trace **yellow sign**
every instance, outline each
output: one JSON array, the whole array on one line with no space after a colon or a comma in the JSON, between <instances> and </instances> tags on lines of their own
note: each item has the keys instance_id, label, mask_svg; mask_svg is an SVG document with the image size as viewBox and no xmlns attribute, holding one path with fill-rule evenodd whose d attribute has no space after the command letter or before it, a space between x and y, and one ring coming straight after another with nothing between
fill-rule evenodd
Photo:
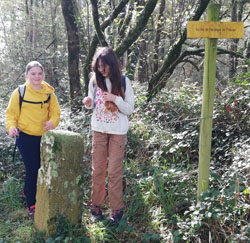
<instances>
[{"instance_id":1,"label":"yellow sign","mask_svg":"<svg viewBox=\"0 0 250 243\"><path fill-rule=\"evenodd\" d=\"M230 38L243 38L244 36L244 23L242 22L222 22L202 21L188 21L187 28L187 38L215 38L219 39Z\"/></svg>"}]
</instances>

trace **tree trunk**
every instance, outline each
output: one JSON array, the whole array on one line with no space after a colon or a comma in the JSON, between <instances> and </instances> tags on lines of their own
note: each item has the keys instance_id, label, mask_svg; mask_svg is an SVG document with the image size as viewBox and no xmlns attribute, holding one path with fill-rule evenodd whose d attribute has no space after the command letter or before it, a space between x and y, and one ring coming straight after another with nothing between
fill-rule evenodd
<instances>
[{"instance_id":1,"label":"tree trunk","mask_svg":"<svg viewBox=\"0 0 250 243\"><path fill-rule=\"evenodd\" d=\"M159 10L159 14L157 20L156 37L155 36L154 47L154 60L153 71L154 73L157 72L158 68L159 50L159 46L161 33L164 21L163 21L165 5L165 0L161 0Z\"/></svg>"},{"instance_id":2,"label":"tree trunk","mask_svg":"<svg viewBox=\"0 0 250 243\"><path fill-rule=\"evenodd\" d=\"M148 62L147 58L148 54L146 41L147 37L147 33L145 31L141 37L141 41L139 43L139 48L138 65L137 70L138 74L137 78L140 83L142 83L146 82L149 76L149 72Z\"/></svg>"},{"instance_id":3,"label":"tree trunk","mask_svg":"<svg viewBox=\"0 0 250 243\"><path fill-rule=\"evenodd\" d=\"M123 40L126 34L126 31L132 18L132 15L134 10L134 6L132 3L128 3L127 10L125 7L125 9L122 14L123 14L123 18L120 26L118 30L118 34L117 45ZM130 69L128 61L129 50L127 50L122 56L120 59L121 60L122 66L126 71L129 69Z\"/></svg>"},{"instance_id":4,"label":"tree trunk","mask_svg":"<svg viewBox=\"0 0 250 243\"><path fill-rule=\"evenodd\" d=\"M244 6L248 1L249 0L243 0L239 1L235 0L232 0L231 4L232 6L231 17L231 21L242 21L242 18ZM234 54L230 55L229 75L229 79L232 80L235 76L238 64L238 59ZM235 53L237 52L239 39L232 39L231 42L231 46L230 50Z\"/></svg>"},{"instance_id":5,"label":"tree trunk","mask_svg":"<svg viewBox=\"0 0 250 243\"><path fill-rule=\"evenodd\" d=\"M25 3L25 7L27 19L26 33L26 37L25 41L26 45L25 45L27 49L26 48L25 54L26 62L29 62L32 58L33 60L33 53L32 49L34 48L34 35L35 37L34 31L36 31L34 27L34 23L35 21L33 17L33 0L26 0Z\"/></svg>"},{"instance_id":6,"label":"tree trunk","mask_svg":"<svg viewBox=\"0 0 250 243\"><path fill-rule=\"evenodd\" d=\"M72 107L72 111L80 110L82 106L81 101L81 95L82 97L80 81L79 66L79 42L78 29L76 24L76 20L74 10L74 4L72 0L61 0L61 4L67 32L68 42L68 70L70 85L70 93L72 104L71 109Z\"/></svg>"},{"instance_id":7,"label":"tree trunk","mask_svg":"<svg viewBox=\"0 0 250 243\"><path fill-rule=\"evenodd\" d=\"M145 28L149 18L151 17L151 15L155 8L157 3L157 0L149 0L145 6L145 7L143 11L140 16L139 16L133 29L130 30L126 37L115 51L118 57L121 57L126 50L135 42Z\"/></svg>"},{"instance_id":8,"label":"tree trunk","mask_svg":"<svg viewBox=\"0 0 250 243\"><path fill-rule=\"evenodd\" d=\"M102 46L108 46L107 42L106 41L100 25L99 20L99 16L98 9L97 0L91 0L92 8L92 14L95 28L96 32L99 42Z\"/></svg>"},{"instance_id":9,"label":"tree trunk","mask_svg":"<svg viewBox=\"0 0 250 243\"><path fill-rule=\"evenodd\" d=\"M50 3L51 15L51 19L52 27L51 25L52 40L54 41L52 46L54 54L51 60L51 66L50 64L51 74L51 83L54 87L58 87L59 85L57 71L57 54L56 56L57 50L57 39L56 24L55 20L57 15L57 11L58 5L57 1L51 0Z\"/></svg>"},{"instance_id":10,"label":"tree trunk","mask_svg":"<svg viewBox=\"0 0 250 243\"><path fill-rule=\"evenodd\" d=\"M236 72L237 60L237 59L234 55L230 55L229 75L229 79L232 80ZM231 21L233 22L237 21L237 2L236 0L232 0L231 3L232 8L231 13ZM231 41L230 39L231 44L230 49L231 51L236 52L237 48L238 39L232 39Z\"/></svg>"}]
</instances>

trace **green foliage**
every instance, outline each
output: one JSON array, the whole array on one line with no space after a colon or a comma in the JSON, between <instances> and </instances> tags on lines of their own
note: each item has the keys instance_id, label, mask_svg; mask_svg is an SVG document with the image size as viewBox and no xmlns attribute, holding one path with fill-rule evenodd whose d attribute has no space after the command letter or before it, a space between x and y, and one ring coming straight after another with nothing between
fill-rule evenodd
<instances>
[{"instance_id":1,"label":"green foliage","mask_svg":"<svg viewBox=\"0 0 250 243\"><path fill-rule=\"evenodd\" d=\"M2 185L0 195L1 196L0 199L1 208L7 207L5 208L9 209L6 211L9 212L22 207L23 205L22 199L22 195L20 192L22 191L22 187L23 185L21 180L13 177L9 177Z\"/></svg>"},{"instance_id":2,"label":"green foliage","mask_svg":"<svg viewBox=\"0 0 250 243\"><path fill-rule=\"evenodd\" d=\"M146 233L144 234L143 234L142 238L142 242L146 242L144 243L149 242L160 242L159 237L157 234L150 233Z\"/></svg>"},{"instance_id":3,"label":"green foliage","mask_svg":"<svg viewBox=\"0 0 250 243\"><path fill-rule=\"evenodd\" d=\"M132 128L130 132L130 137L132 137L131 146L136 152L138 157L138 152L134 148L142 149L141 153L146 153L147 157L153 160L165 164L170 162L168 161L179 161L185 166L189 166L189 164L197 158L198 133L200 112L200 107L199 88L191 85L185 85L179 90L174 88L167 92L163 92L161 96L148 105L144 94L138 95L137 100L136 114L135 119L138 120ZM141 144L139 146L136 147L137 144ZM144 154L141 155L145 158Z\"/></svg>"},{"instance_id":4,"label":"green foliage","mask_svg":"<svg viewBox=\"0 0 250 243\"><path fill-rule=\"evenodd\" d=\"M18 0L14 2L8 0L0 2L0 14L1 18L0 27L0 64L1 68L0 79L0 93L1 99L6 99L18 84L21 84L25 82L24 75L25 65L32 60L37 60L45 67L46 79L48 82L54 86L58 86L58 80L60 80L60 87L64 88L68 86L68 83L65 84L66 58L67 54L65 53L66 45L65 28L61 9L56 0L42 3L38 1L25 2Z\"/></svg>"},{"instance_id":5,"label":"green foliage","mask_svg":"<svg viewBox=\"0 0 250 243\"><path fill-rule=\"evenodd\" d=\"M15 179L15 175L22 175L22 171L15 169L15 166L22 164L21 160L20 155L18 151L16 151L16 154L14 164L13 162L13 158L12 158L14 150L15 143L15 139L9 137L7 133L4 125L5 123L5 110L6 106L4 103L0 104L0 112L1 116L0 117L0 124L2 124L2 126L0 126L0 135L1 133L0 140L0 182L2 182L6 180L9 176L8 175L10 171L13 174L9 177L14 177Z\"/></svg>"},{"instance_id":6,"label":"green foliage","mask_svg":"<svg viewBox=\"0 0 250 243\"><path fill-rule=\"evenodd\" d=\"M56 217L52 219L54 222L56 226L56 232L54 237L51 237L47 238L45 242L47 243L64 242L82 242L86 243L90 242L90 239L85 235L87 235L86 230L84 232L84 229L78 225L73 225L69 220L68 221L64 215L57 215Z\"/></svg>"},{"instance_id":7,"label":"green foliage","mask_svg":"<svg viewBox=\"0 0 250 243\"><path fill-rule=\"evenodd\" d=\"M199 82L203 79L186 63L191 63L199 69L201 60L187 57L183 60L186 64L177 68L171 77L173 83L172 87L167 88L150 103L146 102L146 84L133 83L136 93L136 110L130 118L131 126L128 135L127 152L124 167L124 190L125 216L117 226L108 225L107 219L110 213L106 204L103 209L106 220L99 222L93 222L89 210L91 183L91 164L90 159L91 149L90 113L84 110L72 114L70 110L69 85L66 70L67 57L64 21L60 12L59 1L35 1L31 9L31 1L15 1L5 0L0 3L1 18L0 59L1 70L0 79L0 94L2 101L0 105L0 123L4 124L4 114L10 94L18 84L24 82L23 74L25 65L29 59L37 59L45 66L46 80L53 84L56 78L58 82L56 93L62 109L62 116L59 129L74 131L86 135L85 145L88 155L83 158L84 164L83 176L77 180L81 184L83 199L83 217L80 225L74 226L62 215L55 218L56 228L56 235L46 239L44 233L35 232L32 221L27 217L25 204L21 196L24 176L24 168L20 155L17 150L15 162L11 162L15 140L8 137L3 125L0 129L0 243L15 242L150 242L209 242L248 242L250 237L250 180L249 176L250 166L249 159L250 155L249 138L250 131L249 92L250 77L249 62L238 68L236 78L225 86L228 69L224 70L218 57L218 85L216 89L213 123L210 189L196 203L196 194L201 92ZM131 79L148 81L155 73L153 69L155 59L153 55L157 52L160 69L171 48L186 26L187 19L194 14L197 1L182 1L167 3L163 15L159 22L164 24L160 29L159 49L155 49L155 39L158 22L158 13L154 12L147 27L137 42L133 44L127 53L129 58L124 58L127 74ZM116 18L104 33L111 46L117 47L123 38L120 32L128 33L135 23L135 18L144 8L137 2L130 1L130 6ZM78 24L81 41L81 63L84 64L90 45L93 32L88 1L79 1L79 9ZM116 1L106 1L99 1L100 24L113 11ZM202 48L202 41L187 41L182 49L187 51ZM224 15L229 18L230 1L219 1L225 4L222 8ZM169 72L165 69L162 80L168 79ZM139 63L142 59L147 70L141 68ZM33 15L26 13L26 2ZM131 22L125 21L130 14ZM223 59L223 63L227 64L229 60ZM82 86L87 80L81 80Z\"/></svg>"},{"instance_id":8,"label":"green foliage","mask_svg":"<svg viewBox=\"0 0 250 243\"><path fill-rule=\"evenodd\" d=\"M186 211L185 211L183 219L178 222L178 237L182 236L182 239L192 242L198 235L202 237L201 233L212 234L212 240L216 242L220 242L226 239L230 239L236 242L250 240L250 236L249 232L250 226L248 223L250 210L249 203L249 196L244 196L243 192L246 185L244 187L244 179L235 174L231 171L222 177L223 181L218 174L212 172L212 176L211 180L212 184L207 192L203 194L198 203L193 205Z\"/></svg>"},{"instance_id":9,"label":"green foliage","mask_svg":"<svg viewBox=\"0 0 250 243\"><path fill-rule=\"evenodd\" d=\"M21 195L23 180L23 166L21 160L17 159L14 165L11 160L13 140L7 138L6 132L2 129L2 134L0 147L2 155L1 166L1 194L0 205L1 219L0 242L33 242L161 242L208 242L208 238L215 242L248 242L250 238L250 199L249 156L250 152L249 141L249 78L248 74L243 74L222 91L217 90L214 109L212 154L210 180L210 189L202 195L199 202L196 201L198 148L200 115L201 91L198 85L191 85L186 82L181 86L166 90L151 103L147 104L143 84L136 88L136 110L130 118L131 122L131 128L128 134L127 154L124 165L124 193L125 213L124 217L118 225L109 225L107 220L110 214L109 205L105 203L103 210L105 220L98 222L94 222L89 211L91 184L91 165L90 158L91 132L89 128L90 114L84 110L72 115L67 104L62 105L62 121L59 128L86 134L86 146L89 156L84 157L84 171L81 180L83 200L83 216L80 225L72 225L65 217L61 216L54 219L56 224L56 234L52 237L46 239L44 233L35 233L32 224L26 215L26 211Z\"/></svg>"}]
</instances>

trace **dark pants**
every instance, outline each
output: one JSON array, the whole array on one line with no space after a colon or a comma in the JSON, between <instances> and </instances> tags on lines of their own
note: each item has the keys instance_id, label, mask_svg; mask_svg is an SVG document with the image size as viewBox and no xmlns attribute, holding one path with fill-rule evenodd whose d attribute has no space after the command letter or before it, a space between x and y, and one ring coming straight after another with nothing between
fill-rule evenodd
<instances>
[{"instance_id":1,"label":"dark pants","mask_svg":"<svg viewBox=\"0 0 250 243\"><path fill-rule=\"evenodd\" d=\"M19 135L16 139L17 146L20 152L24 162L26 174L25 176L24 193L26 197L27 207L29 207L36 204L36 193L37 179L38 171L40 167L40 148L41 136L34 136L26 134L22 132L21 131Z\"/></svg>"}]
</instances>

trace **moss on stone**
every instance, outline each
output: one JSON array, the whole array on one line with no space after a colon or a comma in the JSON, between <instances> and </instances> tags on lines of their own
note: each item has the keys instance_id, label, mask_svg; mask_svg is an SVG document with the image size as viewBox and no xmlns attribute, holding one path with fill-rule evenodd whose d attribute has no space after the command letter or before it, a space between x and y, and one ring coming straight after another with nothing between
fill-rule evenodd
<instances>
[{"instance_id":1,"label":"moss on stone","mask_svg":"<svg viewBox=\"0 0 250 243\"><path fill-rule=\"evenodd\" d=\"M46 231L48 236L49 235L53 234L54 229L53 222L56 212L60 214L64 214L72 223L77 224L79 219L81 216L81 199L82 201L81 190L82 167L84 152L83 136L72 132L58 131L49 131L42 137L41 148L41 167L39 170L37 188L37 198L35 220L35 227L39 232Z\"/></svg>"}]
</instances>

